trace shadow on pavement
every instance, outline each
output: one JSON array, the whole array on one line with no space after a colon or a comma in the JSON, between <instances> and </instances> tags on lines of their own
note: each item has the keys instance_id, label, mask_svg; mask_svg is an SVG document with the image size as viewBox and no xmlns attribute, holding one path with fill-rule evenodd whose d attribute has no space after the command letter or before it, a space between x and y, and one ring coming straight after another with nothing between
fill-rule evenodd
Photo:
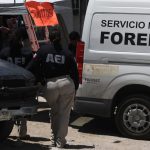
<instances>
[{"instance_id":1,"label":"shadow on pavement","mask_svg":"<svg viewBox=\"0 0 150 150\"><path fill-rule=\"evenodd\" d=\"M27 140L25 141L31 141L35 142L44 141L42 142L47 141L51 141L47 138L39 137L32 137L32 136ZM9 136L9 138L14 139L14 140L17 139L17 136Z\"/></svg>"},{"instance_id":2,"label":"shadow on pavement","mask_svg":"<svg viewBox=\"0 0 150 150\"><path fill-rule=\"evenodd\" d=\"M6 142L0 143L0 146L1 150L13 150L11 149L16 150L21 150L19 149L24 150L49 150L49 145L43 145L36 143L28 143L24 141L18 142L17 142L13 140L7 139L9 140L4 141ZM89 149L94 148L94 146L78 145L66 145L68 146L64 148L67 149L76 149L74 150L81 149Z\"/></svg>"},{"instance_id":3,"label":"shadow on pavement","mask_svg":"<svg viewBox=\"0 0 150 150\"><path fill-rule=\"evenodd\" d=\"M78 129L79 132L94 134L101 135L117 136L121 136L120 135L117 130L113 120L106 118L97 117L89 115L86 115L82 116L78 114L73 113L72 115L71 113L70 126L77 129ZM80 121L78 124L78 121L75 125L75 123L72 122L75 122L79 117L89 117L90 119L89 121L84 123L80 125ZM72 126L72 123L74 124Z\"/></svg>"},{"instance_id":4,"label":"shadow on pavement","mask_svg":"<svg viewBox=\"0 0 150 150\"><path fill-rule=\"evenodd\" d=\"M70 126L74 128L78 129L79 132L94 134L101 135L117 136L121 136L120 135L118 132L114 123L111 119L92 116L86 115L87 116L79 114L72 112L70 118ZM34 115L33 118L29 119L32 121L41 122L49 123L49 110L50 110L47 103L45 102L39 102L39 110L38 114ZM82 117L88 117L93 118L90 121L83 123L81 125L77 125L81 123L80 122L72 125L73 121L74 122L80 118ZM82 119L81 122L84 122Z\"/></svg>"},{"instance_id":5,"label":"shadow on pavement","mask_svg":"<svg viewBox=\"0 0 150 150\"><path fill-rule=\"evenodd\" d=\"M74 150L81 149L88 149L95 148L95 146L91 146L83 145L68 145L64 148L67 149L76 149Z\"/></svg>"},{"instance_id":6,"label":"shadow on pavement","mask_svg":"<svg viewBox=\"0 0 150 150\"><path fill-rule=\"evenodd\" d=\"M8 139L9 140L4 141L6 142L0 143L0 149L3 150L13 150L11 149L16 150L48 150L49 149L48 146L39 144L37 143L30 143L22 142L18 142Z\"/></svg>"}]
</instances>

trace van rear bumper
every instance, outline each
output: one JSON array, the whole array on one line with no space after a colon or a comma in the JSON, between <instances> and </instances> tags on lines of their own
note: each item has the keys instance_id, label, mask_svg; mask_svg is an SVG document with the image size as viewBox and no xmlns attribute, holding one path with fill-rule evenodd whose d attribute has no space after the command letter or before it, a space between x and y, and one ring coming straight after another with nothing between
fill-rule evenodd
<instances>
[{"instance_id":1,"label":"van rear bumper","mask_svg":"<svg viewBox=\"0 0 150 150\"><path fill-rule=\"evenodd\" d=\"M112 107L112 100L108 99L97 99L93 98L81 97L76 97L75 104L74 108L75 112L79 113L88 114L96 115L102 117L111 117L112 113L111 109Z\"/></svg>"}]
</instances>

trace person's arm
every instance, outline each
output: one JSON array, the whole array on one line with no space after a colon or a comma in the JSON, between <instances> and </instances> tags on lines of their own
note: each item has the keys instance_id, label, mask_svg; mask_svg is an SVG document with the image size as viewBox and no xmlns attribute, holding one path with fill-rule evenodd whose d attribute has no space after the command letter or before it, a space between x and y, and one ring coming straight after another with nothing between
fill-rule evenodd
<instances>
[{"instance_id":1,"label":"person's arm","mask_svg":"<svg viewBox=\"0 0 150 150\"><path fill-rule=\"evenodd\" d=\"M70 60L69 58L70 61L69 62L70 66L69 64L70 68L69 71L70 69L70 76L73 80L75 85L75 90L77 90L79 86L79 77L77 65L75 58L71 55L70 56Z\"/></svg>"},{"instance_id":2,"label":"person's arm","mask_svg":"<svg viewBox=\"0 0 150 150\"><path fill-rule=\"evenodd\" d=\"M7 33L10 32L10 29L6 27L2 26L0 26L0 30L3 32Z\"/></svg>"},{"instance_id":3,"label":"person's arm","mask_svg":"<svg viewBox=\"0 0 150 150\"><path fill-rule=\"evenodd\" d=\"M2 48L0 52L0 59L7 60L8 56L9 58L10 48L8 47L4 48Z\"/></svg>"},{"instance_id":4,"label":"person's arm","mask_svg":"<svg viewBox=\"0 0 150 150\"><path fill-rule=\"evenodd\" d=\"M33 57L26 67L26 69L32 72L37 66L40 66L40 57L38 53L35 53L33 56ZM36 69L36 71L37 71L37 70Z\"/></svg>"},{"instance_id":5,"label":"person's arm","mask_svg":"<svg viewBox=\"0 0 150 150\"><path fill-rule=\"evenodd\" d=\"M41 82L41 84L45 84L44 78L41 70L41 59L42 55L41 57L41 51L40 50L36 53L35 53L31 61L30 61L26 67L26 69L33 73L36 78L36 82Z\"/></svg>"}]
</instances>

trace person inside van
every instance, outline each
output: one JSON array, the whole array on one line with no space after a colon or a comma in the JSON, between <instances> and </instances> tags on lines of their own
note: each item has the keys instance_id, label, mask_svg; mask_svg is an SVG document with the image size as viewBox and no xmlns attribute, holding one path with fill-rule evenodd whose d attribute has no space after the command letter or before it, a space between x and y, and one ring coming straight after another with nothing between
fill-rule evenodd
<instances>
[{"instance_id":1,"label":"person inside van","mask_svg":"<svg viewBox=\"0 0 150 150\"><path fill-rule=\"evenodd\" d=\"M21 28L18 28L10 38L9 41L9 46L7 47L2 49L0 53L0 58L8 61L25 68L28 63L29 63L33 56L32 54L32 50L30 46L27 44L28 36L26 32L26 29L23 27L19 27Z\"/></svg>"},{"instance_id":2,"label":"person inside van","mask_svg":"<svg viewBox=\"0 0 150 150\"><path fill-rule=\"evenodd\" d=\"M0 36L0 43L1 49L8 46L9 44L9 39L8 41L9 37L9 28L2 26L0 26L0 33L1 31Z\"/></svg>"},{"instance_id":3,"label":"person inside van","mask_svg":"<svg viewBox=\"0 0 150 150\"><path fill-rule=\"evenodd\" d=\"M79 33L76 31L72 31L69 35L69 42L68 49L70 50L74 57L76 57L76 50L77 42L80 41L81 38Z\"/></svg>"},{"instance_id":4,"label":"person inside van","mask_svg":"<svg viewBox=\"0 0 150 150\"><path fill-rule=\"evenodd\" d=\"M15 33L18 27L18 17L13 15L9 16L9 15L4 16L6 15L2 16L0 16L0 29L2 32L2 41L1 45L2 43L2 48L4 48L9 47L10 41L11 38L12 40L12 37Z\"/></svg>"}]
</instances>

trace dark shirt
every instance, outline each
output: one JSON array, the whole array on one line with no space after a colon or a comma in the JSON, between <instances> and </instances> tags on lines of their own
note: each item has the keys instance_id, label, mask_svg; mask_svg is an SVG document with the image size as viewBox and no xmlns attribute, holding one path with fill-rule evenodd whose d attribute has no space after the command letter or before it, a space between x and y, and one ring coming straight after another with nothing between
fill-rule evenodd
<instances>
[{"instance_id":1,"label":"dark shirt","mask_svg":"<svg viewBox=\"0 0 150 150\"><path fill-rule=\"evenodd\" d=\"M3 49L2 50L0 53L0 58L15 64L24 68L25 68L32 59L33 58L31 50L29 51L31 52L25 52L27 51L26 48L22 48L21 51L21 53L17 55L13 56L12 56L10 52L10 48L8 47Z\"/></svg>"},{"instance_id":2,"label":"dark shirt","mask_svg":"<svg viewBox=\"0 0 150 150\"><path fill-rule=\"evenodd\" d=\"M65 75L69 75L72 79L74 82L76 90L77 88L78 90L79 83L79 79L78 74L77 65L74 58L70 52L68 51L62 50L61 46L57 45L57 48L55 45L55 49L53 45L49 43L50 44L43 45L34 56L32 61L27 68L28 69L34 74L38 75L39 78L42 77L46 79L48 79ZM39 80L41 80L40 78Z\"/></svg>"},{"instance_id":3,"label":"dark shirt","mask_svg":"<svg viewBox=\"0 0 150 150\"><path fill-rule=\"evenodd\" d=\"M68 45L68 49L70 50L74 57L76 57L76 45L71 43Z\"/></svg>"}]
</instances>

